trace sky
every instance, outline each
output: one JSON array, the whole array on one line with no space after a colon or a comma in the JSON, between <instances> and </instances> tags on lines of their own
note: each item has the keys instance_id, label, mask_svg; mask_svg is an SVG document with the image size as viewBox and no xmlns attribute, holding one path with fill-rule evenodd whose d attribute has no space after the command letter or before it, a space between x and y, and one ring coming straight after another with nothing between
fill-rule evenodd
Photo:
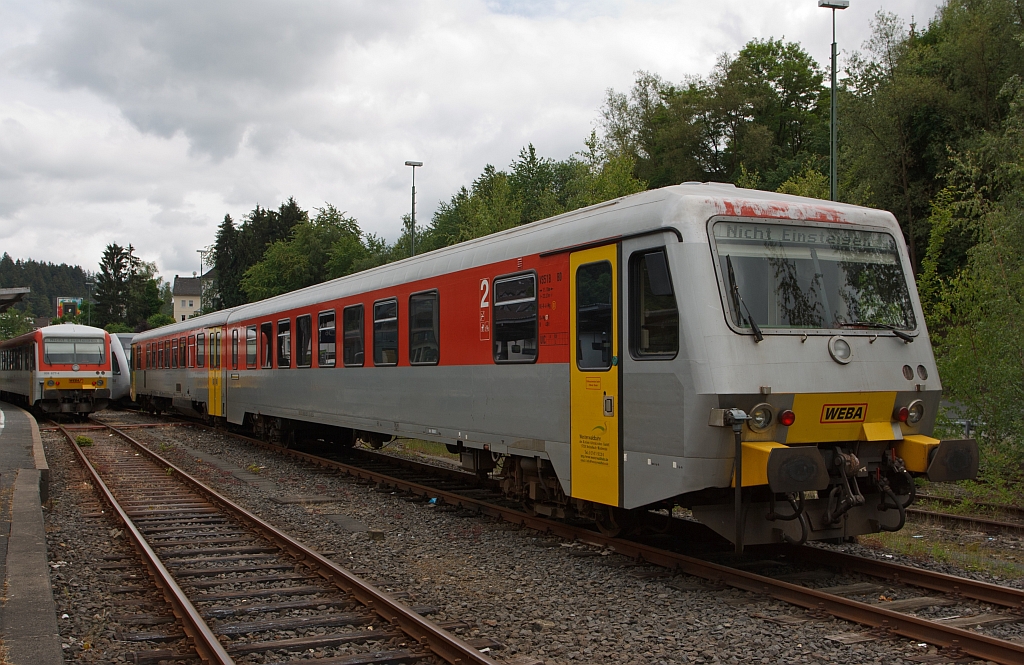
<instances>
[{"instance_id":1,"label":"sky","mask_svg":"<svg viewBox=\"0 0 1024 665\"><path fill-rule=\"evenodd\" d=\"M824 67L830 54L831 13L812 0L432 0L405 1L167 0L6 0L0 4L0 253L95 269L107 243L130 244L168 280L200 270L200 249L211 246L225 213L239 222L257 205L275 208L291 195L308 211L329 202L357 219L362 229L395 240L410 206L410 159L425 163L416 173L418 225L428 223L436 206L479 175L487 163L504 169L531 141L542 156L561 160L579 150L596 123L608 88L627 92L640 69L673 81L709 73L720 53L735 53L751 39L779 38L798 42ZM872 17L884 6L880 0L851 0L851 7L836 14L840 56L859 50L870 34ZM926 26L940 3L934 0L885 0L884 10Z\"/></svg>"}]
</instances>

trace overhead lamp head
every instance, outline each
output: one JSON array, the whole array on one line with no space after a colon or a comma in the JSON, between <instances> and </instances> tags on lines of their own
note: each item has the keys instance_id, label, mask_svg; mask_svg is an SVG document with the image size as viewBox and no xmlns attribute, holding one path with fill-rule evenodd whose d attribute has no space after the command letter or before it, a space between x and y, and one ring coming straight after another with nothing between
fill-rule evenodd
<instances>
[{"instance_id":1,"label":"overhead lamp head","mask_svg":"<svg viewBox=\"0 0 1024 665\"><path fill-rule=\"evenodd\" d=\"M818 6L835 10L836 9L842 10L849 7L849 0L818 0Z\"/></svg>"},{"instance_id":2,"label":"overhead lamp head","mask_svg":"<svg viewBox=\"0 0 1024 665\"><path fill-rule=\"evenodd\" d=\"M406 166L417 167L422 167L424 163L417 161L406 161L405 164Z\"/></svg>"}]
</instances>

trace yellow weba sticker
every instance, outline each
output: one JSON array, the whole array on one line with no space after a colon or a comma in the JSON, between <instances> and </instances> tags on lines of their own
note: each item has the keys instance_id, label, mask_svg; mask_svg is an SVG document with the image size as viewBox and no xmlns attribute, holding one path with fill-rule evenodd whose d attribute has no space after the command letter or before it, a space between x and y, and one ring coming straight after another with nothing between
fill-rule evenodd
<instances>
[{"instance_id":1,"label":"yellow weba sticker","mask_svg":"<svg viewBox=\"0 0 1024 665\"><path fill-rule=\"evenodd\" d=\"M866 418L868 405L865 402L860 404L827 404L823 405L819 423L841 423L864 422Z\"/></svg>"}]
</instances>

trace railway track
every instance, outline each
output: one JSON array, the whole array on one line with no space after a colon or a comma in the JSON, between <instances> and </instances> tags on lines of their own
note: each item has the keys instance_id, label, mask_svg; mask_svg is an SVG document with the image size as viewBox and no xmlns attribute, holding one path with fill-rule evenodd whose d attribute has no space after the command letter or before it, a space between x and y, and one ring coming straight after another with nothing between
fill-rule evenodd
<instances>
[{"instance_id":1,"label":"railway track","mask_svg":"<svg viewBox=\"0 0 1024 665\"><path fill-rule=\"evenodd\" d=\"M502 519L543 533L607 548L634 559L757 594L766 595L804 608L817 615L828 615L870 627L876 635L897 635L945 648L946 657L955 658L964 654L998 663L1015 664L1024 662L1024 644L996 638L973 630L977 627L1021 621L1024 608L1024 591L907 566L854 556L813 546L760 548L761 559L732 559L726 554L718 562L632 540L608 537L582 527L528 514L503 504L493 483L463 472L359 450L343 461L264 442L237 434L229 435L252 444L314 465L332 469L380 487L405 492L425 500L430 498L458 509ZM780 560L812 569L837 569L912 590L916 594L893 602L878 602L880 585L871 581L815 589L796 582L821 577L812 571L775 577L751 571L760 567L774 568ZM922 608L970 604L971 615L952 617L947 620L931 620L908 613Z\"/></svg>"},{"instance_id":2,"label":"railway track","mask_svg":"<svg viewBox=\"0 0 1024 665\"><path fill-rule=\"evenodd\" d=\"M279 662L282 651L290 654L282 662L358 665L377 663L426 662L497 665L478 649L502 646L488 639L462 640L448 631L467 626L459 622L436 624L424 618L434 608L403 605L398 594L386 594L314 550L310 549L209 488L117 428L104 426L117 436L99 437L88 447L79 446L73 433L98 428L56 426L70 442L102 498L112 509L170 607L172 615L138 617L141 624L178 624L196 651L187 653L158 650L136 652L136 663L196 659L208 663L227 664L262 653L268 662ZM131 640L169 641L183 635L165 630L134 633ZM345 655L310 658L310 651L340 649Z\"/></svg>"}]
</instances>

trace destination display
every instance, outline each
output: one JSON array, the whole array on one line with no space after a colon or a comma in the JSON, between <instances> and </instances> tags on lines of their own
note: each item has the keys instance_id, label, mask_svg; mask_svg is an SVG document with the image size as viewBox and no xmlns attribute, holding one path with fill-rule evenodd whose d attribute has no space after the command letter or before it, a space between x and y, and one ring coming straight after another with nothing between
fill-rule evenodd
<instances>
[{"instance_id":1,"label":"destination display","mask_svg":"<svg viewBox=\"0 0 1024 665\"><path fill-rule=\"evenodd\" d=\"M714 235L717 240L760 241L783 245L818 246L836 249L846 248L895 252L895 239L890 234L884 233L849 229L736 222L719 222L714 225Z\"/></svg>"}]
</instances>

